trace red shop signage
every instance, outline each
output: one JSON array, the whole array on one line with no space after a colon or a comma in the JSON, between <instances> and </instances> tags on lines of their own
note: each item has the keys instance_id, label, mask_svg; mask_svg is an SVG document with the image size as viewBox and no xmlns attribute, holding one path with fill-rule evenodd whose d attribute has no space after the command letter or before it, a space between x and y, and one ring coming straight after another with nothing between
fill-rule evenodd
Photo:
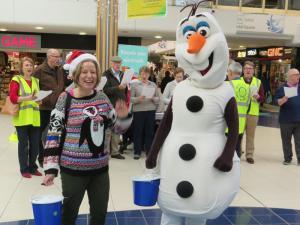
<instances>
[{"instance_id":1,"label":"red shop signage","mask_svg":"<svg viewBox=\"0 0 300 225\"><path fill-rule=\"evenodd\" d=\"M2 33L1 35L0 33L0 49L34 49L36 50L41 49L41 36L39 35L28 35L10 34L6 34Z\"/></svg>"}]
</instances>

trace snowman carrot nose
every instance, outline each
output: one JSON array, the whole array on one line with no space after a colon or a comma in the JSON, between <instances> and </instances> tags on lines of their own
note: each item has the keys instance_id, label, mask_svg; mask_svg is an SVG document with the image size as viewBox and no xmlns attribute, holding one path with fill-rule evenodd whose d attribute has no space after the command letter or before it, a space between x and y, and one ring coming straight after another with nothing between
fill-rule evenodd
<instances>
[{"instance_id":1,"label":"snowman carrot nose","mask_svg":"<svg viewBox=\"0 0 300 225\"><path fill-rule=\"evenodd\" d=\"M198 33L194 33L196 34L191 35L188 41L188 47L187 52L191 54L195 54L199 52L202 48L204 45L206 41L206 40L203 36Z\"/></svg>"}]
</instances>

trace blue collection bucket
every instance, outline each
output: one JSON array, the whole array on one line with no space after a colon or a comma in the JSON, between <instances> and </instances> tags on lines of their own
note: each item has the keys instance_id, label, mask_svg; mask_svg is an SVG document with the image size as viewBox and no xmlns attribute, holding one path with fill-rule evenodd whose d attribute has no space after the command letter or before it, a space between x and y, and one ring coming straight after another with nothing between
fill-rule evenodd
<instances>
[{"instance_id":1,"label":"blue collection bucket","mask_svg":"<svg viewBox=\"0 0 300 225\"><path fill-rule=\"evenodd\" d=\"M50 195L42 195L40 196L33 196L31 199L33 210L35 225L60 225L61 223L62 202L63 198L62 196Z\"/></svg>"},{"instance_id":2,"label":"blue collection bucket","mask_svg":"<svg viewBox=\"0 0 300 225\"><path fill-rule=\"evenodd\" d=\"M133 179L133 186L134 200L134 204L140 206L151 206L155 205L158 197L158 192L159 188L160 180L159 178L136 177L134 178Z\"/></svg>"}]
</instances>

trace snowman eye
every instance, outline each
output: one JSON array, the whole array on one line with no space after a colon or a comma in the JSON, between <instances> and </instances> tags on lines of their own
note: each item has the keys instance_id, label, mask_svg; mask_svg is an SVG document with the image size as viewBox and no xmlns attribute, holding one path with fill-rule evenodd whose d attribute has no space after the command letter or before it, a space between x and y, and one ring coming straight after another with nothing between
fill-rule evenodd
<instances>
[{"instance_id":1,"label":"snowman eye","mask_svg":"<svg viewBox=\"0 0 300 225\"><path fill-rule=\"evenodd\" d=\"M194 31L187 31L184 35L185 38L187 39L191 38L189 37L191 36L196 32Z\"/></svg>"},{"instance_id":2,"label":"snowman eye","mask_svg":"<svg viewBox=\"0 0 300 225\"><path fill-rule=\"evenodd\" d=\"M210 34L210 28L206 26L201 26L203 27L199 27L197 31L198 33L204 37L208 37Z\"/></svg>"},{"instance_id":3,"label":"snowman eye","mask_svg":"<svg viewBox=\"0 0 300 225\"><path fill-rule=\"evenodd\" d=\"M197 32L196 31L196 30L193 26L189 25L183 28L183 34L184 38L189 39L191 35L192 35Z\"/></svg>"}]
</instances>

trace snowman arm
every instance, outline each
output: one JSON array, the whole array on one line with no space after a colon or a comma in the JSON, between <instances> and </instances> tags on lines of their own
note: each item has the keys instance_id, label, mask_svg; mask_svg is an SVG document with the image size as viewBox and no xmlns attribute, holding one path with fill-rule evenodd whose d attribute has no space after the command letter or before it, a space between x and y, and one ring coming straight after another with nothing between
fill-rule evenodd
<instances>
[{"instance_id":1,"label":"snowman arm","mask_svg":"<svg viewBox=\"0 0 300 225\"><path fill-rule=\"evenodd\" d=\"M172 122L173 118L172 107L172 100L171 100L169 105L168 105L167 109L164 114L163 118L157 130L150 150L147 157L146 162L146 167L149 169L154 168L156 165L158 154L161 148L171 129Z\"/></svg>"},{"instance_id":2,"label":"snowman arm","mask_svg":"<svg viewBox=\"0 0 300 225\"><path fill-rule=\"evenodd\" d=\"M225 172L229 172L231 170L233 162L232 162L235 151L238 138L239 123L238 120L238 114L236 101L234 97L232 97L227 104L225 109L225 113L224 115L228 128L228 135L226 143L222 153L214 163L214 167L221 171Z\"/></svg>"}]
</instances>

